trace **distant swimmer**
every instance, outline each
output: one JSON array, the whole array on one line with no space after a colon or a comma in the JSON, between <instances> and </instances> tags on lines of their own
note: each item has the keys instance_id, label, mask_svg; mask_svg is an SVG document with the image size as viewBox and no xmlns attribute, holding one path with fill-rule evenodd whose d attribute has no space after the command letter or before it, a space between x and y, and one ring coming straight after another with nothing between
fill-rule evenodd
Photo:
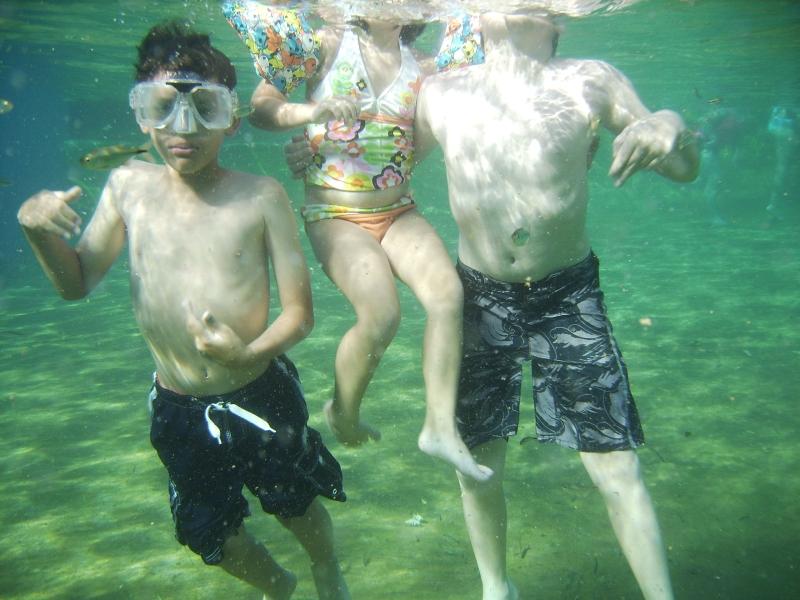
<instances>
[{"instance_id":1,"label":"distant swimmer","mask_svg":"<svg viewBox=\"0 0 800 600\"><path fill-rule=\"evenodd\" d=\"M727 221L720 206L720 188L724 178L725 168L738 163L738 152L743 131L743 121L736 111L727 107L714 107L701 119L698 140L702 149L703 171L703 195L708 211L710 223L716 226L726 225Z\"/></svg>"},{"instance_id":2,"label":"distant swimmer","mask_svg":"<svg viewBox=\"0 0 800 600\"><path fill-rule=\"evenodd\" d=\"M772 107L767 127L767 131L773 138L775 150L774 169L772 187L769 203L766 208L770 215L771 220L782 220L788 208L788 200L791 194L787 181L788 167L795 161L791 160L797 156L798 142L800 141L797 112L790 107L776 105Z\"/></svg>"}]
</instances>

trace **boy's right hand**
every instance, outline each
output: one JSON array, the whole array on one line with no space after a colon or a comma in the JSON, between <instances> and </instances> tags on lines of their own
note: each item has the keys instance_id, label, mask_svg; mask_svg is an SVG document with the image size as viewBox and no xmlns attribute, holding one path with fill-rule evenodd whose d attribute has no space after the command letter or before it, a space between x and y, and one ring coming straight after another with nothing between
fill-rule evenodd
<instances>
[{"instance_id":1,"label":"boy's right hand","mask_svg":"<svg viewBox=\"0 0 800 600\"><path fill-rule=\"evenodd\" d=\"M66 191L57 191L43 190L32 196L23 203L17 214L18 221L25 229L35 232L48 232L68 239L80 233L81 217L68 205L82 195L82 189L78 186L74 186Z\"/></svg>"}]
</instances>

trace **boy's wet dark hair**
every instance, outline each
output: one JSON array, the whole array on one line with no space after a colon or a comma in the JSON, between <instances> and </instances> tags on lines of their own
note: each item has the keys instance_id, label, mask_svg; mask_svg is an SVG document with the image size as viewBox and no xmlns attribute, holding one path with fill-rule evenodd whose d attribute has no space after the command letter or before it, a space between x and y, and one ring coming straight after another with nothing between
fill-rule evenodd
<instances>
[{"instance_id":1,"label":"boy's wet dark hair","mask_svg":"<svg viewBox=\"0 0 800 600\"><path fill-rule=\"evenodd\" d=\"M225 54L212 46L208 35L195 32L187 22L171 21L152 27L148 32L138 47L138 59L134 66L136 70L135 80L138 82L150 80L160 71L191 71L210 81L218 82L232 90L236 86L237 80L235 68Z\"/></svg>"}]
</instances>

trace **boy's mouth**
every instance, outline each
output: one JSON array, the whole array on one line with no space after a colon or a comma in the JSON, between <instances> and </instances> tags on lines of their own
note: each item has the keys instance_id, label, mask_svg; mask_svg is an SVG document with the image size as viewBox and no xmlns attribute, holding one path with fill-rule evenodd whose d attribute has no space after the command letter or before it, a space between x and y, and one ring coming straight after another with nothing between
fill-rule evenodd
<instances>
[{"instance_id":1,"label":"boy's mouth","mask_svg":"<svg viewBox=\"0 0 800 600\"><path fill-rule=\"evenodd\" d=\"M183 157L190 156L195 152L196 148L188 143L177 143L169 146L170 151L176 156Z\"/></svg>"}]
</instances>

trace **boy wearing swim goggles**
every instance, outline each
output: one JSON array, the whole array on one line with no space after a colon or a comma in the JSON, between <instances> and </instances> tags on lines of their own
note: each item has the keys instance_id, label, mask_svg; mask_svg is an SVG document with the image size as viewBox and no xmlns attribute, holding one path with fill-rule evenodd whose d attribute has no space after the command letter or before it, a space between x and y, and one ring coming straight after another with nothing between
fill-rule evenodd
<instances>
[{"instance_id":1,"label":"boy wearing swim goggles","mask_svg":"<svg viewBox=\"0 0 800 600\"><path fill-rule=\"evenodd\" d=\"M313 324L309 276L292 211L283 187L276 180L228 170L218 165L218 152L226 136L236 131L236 73L230 61L203 36L176 22L151 29L140 46L136 80L129 101L141 130L149 135L165 166L133 160L112 171L95 212L74 248L66 240L80 233L81 218L69 205L82 194L78 186L66 191L42 191L25 201L17 217L44 271L65 299L83 299L99 282L128 243L134 314L157 367L150 398L152 413L150 439L169 475L169 498L178 539L210 565L216 565L262 591L269 598L289 598L298 579L274 560L270 553L247 532L243 522L250 510L241 489L246 485L267 513L273 514L301 542L312 563L311 571L320 597L341 600L350 598L334 550L331 520L318 495L344 502L341 469L315 430L307 426L308 413L296 369L284 353L309 333ZM270 263L277 283L281 312L270 324Z\"/></svg>"},{"instance_id":2,"label":"boy wearing swim goggles","mask_svg":"<svg viewBox=\"0 0 800 600\"><path fill-rule=\"evenodd\" d=\"M141 69L137 74L137 83L129 93L129 104L142 131L150 135L153 145L167 164L180 172L190 172L198 165L216 166L216 158L226 135L232 135L238 129L239 121L236 115L238 100L234 88L236 81L234 71L232 76L225 70L221 70L219 75L210 74L206 76L182 60L173 68ZM203 143L197 143L202 137Z\"/></svg>"},{"instance_id":3,"label":"boy wearing swim goggles","mask_svg":"<svg viewBox=\"0 0 800 600\"><path fill-rule=\"evenodd\" d=\"M134 112L137 122L143 128L163 129L168 127L177 133L196 133L199 125L209 130L224 130L230 128L234 123L235 114L238 107L238 100L235 92L222 85L205 81L195 73L183 71L170 75L164 81L147 81L136 84L129 94L129 103Z\"/></svg>"}]
</instances>

